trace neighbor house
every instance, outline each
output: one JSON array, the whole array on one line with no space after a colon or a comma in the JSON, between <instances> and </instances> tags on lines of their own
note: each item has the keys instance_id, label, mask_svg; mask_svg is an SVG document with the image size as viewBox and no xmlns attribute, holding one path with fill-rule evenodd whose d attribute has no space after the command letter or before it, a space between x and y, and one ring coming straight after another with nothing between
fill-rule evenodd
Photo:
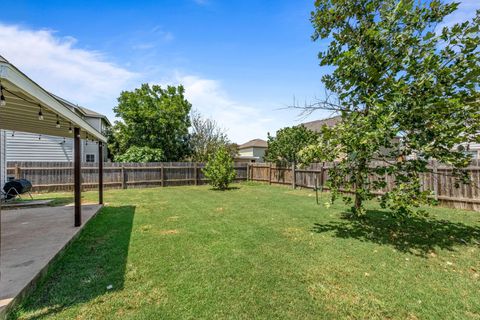
<instances>
[{"instance_id":1,"label":"neighbor house","mask_svg":"<svg viewBox=\"0 0 480 320\"><path fill-rule=\"evenodd\" d=\"M469 155L475 160L479 160L480 158L480 143L473 143L469 144L464 144L463 147L463 151L464 153Z\"/></svg>"},{"instance_id":2,"label":"neighbor house","mask_svg":"<svg viewBox=\"0 0 480 320\"><path fill-rule=\"evenodd\" d=\"M24 161L55 162L69 162L73 161L73 139L47 135L42 135L31 133L11 131L3 131L1 136L4 140L3 147L6 161ZM51 94L55 99L65 107L69 109L84 120L100 133L105 133L105 131L111 124L106 116L86 108L74 104L66 100L55 95ZM98 147L94 142L87 138L82 140L81 146L82 152L82 161L96 163L99 161L98 156ZM59 122L59 125L65 127L71 127L70 123ZM107 151L104 147L103 162L107 161Z\"/></svg>"},{"instance_id":3,"label":"neighbor house","mask_svg":"<svg viewBox=\"0 0 480 320\"><path fill-rule=\"evenodd\" d=\"M312 121L310 122L302 123L305 127L311 130L319 133L323 125L325 125L328 127L333 127L338 124L341 120L341 116L336 116L334 117ZM472 143L467 145L463 143L463 153L471 155L472 159L480 159L480 143ZM396 139L397 142L401 140L398 136Z\"/></svg>"},{"instance_id":4,"label":"neighbor house","mask_svg":"<svg viewBox=\"0 0 480 320\"><path fill-rule=\"evenodd\" d=\"M238 147L238 155L235 159L235 161L242 162L264 162L264 157L268 146L267 141L260 139L253 139L243 144Z\"/></svg>"},{"instance_id":5,"label":"neighbor house","mask_svg":"<svg viewBox=\"0 0 480 320\"><path fill-rule=\"evenodd\" d=\"M328 127L333 127L338 124L341 120L341 116L334 116L336 117L332 117L324 119L323 119L307 122L300 124L302 125L308 129L309 129L315 132L320 132L322 127L325 125Z\"/></svg>"},{"instance_id":6,"label":"neighbor house","mask_svg":"<svg viewBox=\"0 0 480 320\"><path fill-rule=\"evenodd\" d=\"M315 132L320 132L322 127L326 126L331 128L336 126L342 120L341 116L336 116L328 118L313 121L300 124L311 130ZM382 147L380 150L380 154L387 155L388 153L391 149L386 149ZM392 140L393 143L397 143L400 141L400 137L397 137L393 139Z\"/></svg>"}]
</instances>

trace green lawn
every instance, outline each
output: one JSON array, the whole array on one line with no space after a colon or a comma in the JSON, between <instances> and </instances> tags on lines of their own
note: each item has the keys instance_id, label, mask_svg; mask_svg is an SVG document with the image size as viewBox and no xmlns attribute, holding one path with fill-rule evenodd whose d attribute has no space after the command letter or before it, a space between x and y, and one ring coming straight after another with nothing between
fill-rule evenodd
<instances>
[{"instance_id":1,"label":"green lawn","mask_svg":"<svg viewBox=\"0 0 480 320\"><path fill-rule=\"evenodd\" d=\"M12 314L12 318L93 319L252 319L332 319L336 318L427 319L480 319L480 213L439 208L429 209L430 219L417 218L400 227L382 211L373 206L363 224L343 218L345 207L340 202L328 208L316 205L314 193L308 190L291 190L285 187L256 184L238 184L236 189L223 192L210 190L208 186L118 190L106 192L107 205L85 229L33 294ZM97 192L85 193L87 199L96 200ZM321 202L326 203L328 196L323 193Z\"/></svg>"}]
</instances>

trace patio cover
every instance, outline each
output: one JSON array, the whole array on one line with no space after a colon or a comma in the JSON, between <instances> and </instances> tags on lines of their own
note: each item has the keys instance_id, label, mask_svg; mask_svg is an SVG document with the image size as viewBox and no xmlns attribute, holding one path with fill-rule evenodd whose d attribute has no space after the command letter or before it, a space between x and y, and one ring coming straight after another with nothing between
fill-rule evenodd
<instances>
[{"instance_id":1,"label":"patio cover","mask_svg":"<svg viewBox=\"0 0 480 320\"><path fill-rule=\"evenodd\" d=\"M74 110L61 103L51 94L29 78L0 55L0 83L3 88L3 92L6 102L6 106L0 107L0 129L3 129L64 137L73 137L73 131L68 129L76 127L80 129L80 135L82 139L87 139L103 142L107 141L106 137L91 126ZM44 119L39 121L38 114L41 108ZM57 115L60 123L60 128L56 127Z\"/></svg>"},{"instance_id":2,"label":"patio cover","mask_svg":"<svg viewBox=\"0 0 480 320\"><path fill-rule=\"evenodd\" d=\"M87 139L98 141L99 154L103 154L103 144L107 141L106 137L91 126L82 117L82 113L78 112L76 108L50 93L41 87L0 55L0 84L6 105L0 105L0 129L3 129L64 137L71 137L74 141L74 196L75 200L74 221L74 226L79 227L81 222L81 139ZM99 160L99 203L103 204L103 162ZM39 119L40 111L43 118ZM2 169L3 163L0 163L0 169Z\"/></svg>"}]
</instances>

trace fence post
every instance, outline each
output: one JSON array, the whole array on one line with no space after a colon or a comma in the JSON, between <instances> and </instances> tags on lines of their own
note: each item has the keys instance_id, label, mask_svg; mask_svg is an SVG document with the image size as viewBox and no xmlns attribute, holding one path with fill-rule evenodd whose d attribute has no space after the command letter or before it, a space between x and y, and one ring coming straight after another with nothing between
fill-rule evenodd
<instances>
[{"instance_id":1,"label":"fence post","mask_svg":"<svg viewBox=\"0 0 480 320\"><path fill-rule=\"evenodd\" d=\"M160 167L161 183L161 187L164 187L164 165L162 162Z\"/></svg>"},{"instance_id":2,"label":"fence post","mask_svg":"<svg viewBox=\"0 0 480 320\"><path fill-rule=\"evenodd\" d=\"M292 188L295 189L296 187L296 170L295 163L292 163Z\"/></svg>"},{"instance_id":3,"label":"fence post","mask_svg":"<svg viewBox=\"0 0 480 320\"><path fill-rule=\"evenodd\" d=\"M15 165L15 171L14 176L15 174L15 179L20 179L21 177L21 169L18 164L17 162Z\"/></svg>"},{"instance_id":4,"label":"fence post","mask_svg":"<svg viewBox=\"0 0 480 320\"><path fill-rule=\"evenodd\" d=\"M121 175L122 189L126 189L127 185L126 184L126 174L124 165L122 165L121 168Z\"/></svg>"},{"instance_id":5,"label":"fence post","mask_svg":"<svg viewBox=\"0 0 480 320\"><path fill-rule=\"evenodd\" d=\"M323 161L321 169L320 184L320 191L323 192L324 182L324 174L325 168L325 164Z\"/></svg>"},{"instance_id":6,"label":"fence post","mask_svg":"<svg viewBox=\"0 0 480 320\"><path fill-rule=\"evenodd\" d=\"M273 164L269 163L269 176L268 174L269 178L269 182L270 186L272 182L271 178L272 174L271 175L272 171L272 165Z\"/></svg>"},{"instance_id":7,"label":"fence post","mask_svg":"<svg viewBox=\"0 0 480 320\"><path fill-rule=\"evenodd\" d=\"M438 188L438 162L435 160L434 159L432 163L433 169L433 183L434 199L437 200L438 200L438 193L439 195Z\"/></svg>"},{"instance_id":8,"label":"fence post","mask_svg":"<svg viewBox=\"0 0 480 320\"><path fill-rule=\"evenodd\" d=\"M198 173L197 162L195 162L194 165L194 181L195 185L198 185Z\"/></svg>"}]
</instances>

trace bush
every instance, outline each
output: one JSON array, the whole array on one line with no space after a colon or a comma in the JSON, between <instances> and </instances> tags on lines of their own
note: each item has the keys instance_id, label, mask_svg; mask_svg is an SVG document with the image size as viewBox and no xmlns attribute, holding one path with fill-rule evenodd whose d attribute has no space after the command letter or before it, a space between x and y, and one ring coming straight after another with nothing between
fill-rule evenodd
<instances>
[{"instance_id":1,"label":"bush","mask_svg":"<svg viewBox=\"0 0 480 320\"><path fill-rule=\"evenodd\" d=\"M209 157L209 159L205 167L202 171L209 180L209 184L218 189L223 190L227 189L229 184L235 179L236 173L233 160L228 150L224 146L223 148L218 149L214 155Z\"/></svg>"},{"instance_id":2,"label":"bush","mask_svg":"<svg viewBox=\"0 0 480 320\"><path fill-rule=\"evenodd\" d=\"M123 154L115 157L115 161L120 162L161 162L165 160L164 154L162 150L157 148L143 147L132 146Z\"/></svg>"}]
</instances>

